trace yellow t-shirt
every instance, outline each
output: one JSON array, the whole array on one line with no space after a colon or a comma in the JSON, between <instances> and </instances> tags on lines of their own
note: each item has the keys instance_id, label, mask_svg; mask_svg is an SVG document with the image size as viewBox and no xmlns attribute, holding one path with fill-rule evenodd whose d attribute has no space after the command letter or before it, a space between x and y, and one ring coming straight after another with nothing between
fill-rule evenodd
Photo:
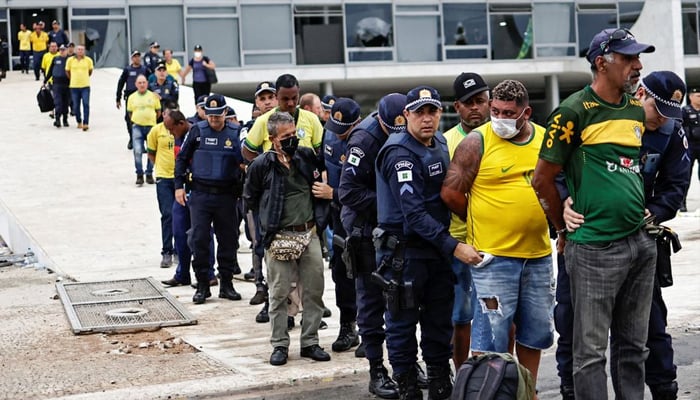
<instances>
[{"instance_id":1,"label":"yellow t-shirt","mask_svg":"<svg viewBox=\"0 0 700 400\"><path fill-rule=\"evenodd\" d=\"M52 54L48 52L43 55L41 63L41 68L44 72L44 74L47 74L52 62L53 58L54 58L60 54L58 53Z\"/></svg>"},{"instance_id":2,"label":"yellow t-shirt","mask_svg":"<svg viewBox=\"0 0 700 400\"><path fill-rule=\"evenodd\" d=\"M34 30L30 35L30 39L33 51L43 51L47 50L49 38L46 32L41 31L41 32L38 36Z\"/></svg>"},{"instance_id":3,"label":"yellow t-shirt","mask_svg":"<svg viewBox=\"0 0 700 400\"><path fill-rule=\"evenodd\" d=\"M462 140L467 134L463 129L460 122L458 124L443 134L447 142L448 149L450 160L452 160L455 150ZM460 219L460 217L453 213L451 213L451 220L449 230L451 236L460 241L464 242L466 239L466 223Z\"/></svg>"},{"instance_id":4,"label":"yellow t-shirt","mask_svg":"<svg viewBox=\"0 0 700 400\"><path fill-rule=\"evenodd\" d=\"M176 82L180 80L180 77L179 72L180 72L182 68L178 60L174 58L173 57L170 64L166 63L165 62L167 73L174 78Z\"/></svg>"},{"instance_id":5,"label":"yellow t-shirt","mask_svg":"<svg viewBox=\"0 0 700 400\"><path fill-rule=\"evenodd\" d=\"M32 33L32 32L28 30L24 31L19 30L17 37L19 42L19 50L22 51L26 51L31 50L31 41L30 37Z\"/></svg>"},{"instance_id":6,"label":"yellow t-shirt","mask_svg":"<svg viewBox=\"0 0 700 400\"><path fill-rule=\"evenodd\" d=\"M152 128L147 136L146 147L149 154L155 154L155 176L159 178L174 178L175 161L174 148L174 136L165 128L164 123L159 123Z\"/></svg>"},{"instance_id":7,"label":"yellow t-shirt","mask_svg":"<svg viewBox=\"0 0 700 400\"><path fill-rule=\"evenodd\" d=\"M131 113L131 121L135 124L142 126L152 126L156 125L157 115L157 111L161 109L160 101L156 95L148 89L144 94L136 92L129 96L127 102L127 111Z\"/></svg>"},{"instance_id":8,"label":"yellow t-shirt","mask_svg":"<svg viewBox=\"0 0 700 400\"><path fill-rule=\"evenodd\" d=\"M551 248L547 220L531 184L532 178L545 132L544 128L531 122L534 133L528 142L518 143L502 139L493 132L490 121L470 132L470 135L479 134L483 137L483 152L479 169L470 192L467 221L467 241L480 250L498 256L521 258L539 258L551 254Z\"/></svg>"},{"instance_id":9,"label":"yellow t-shirt","mask_svg":"<svg viewBox=\"0 0 700 400\"><path fill-rule=\"evenodd\" d=\"M65 70L70 72L70 81L69 88L84 88L90 86L90 75L93 70L94 66L92 59L86 55L82 59L78 59L76 55L72 57L69 57L66 63Z\"/></svg>"},{"instance_id":10,"label":"yellow t-shirt","mask_svg":"<svg viewBox=\"0 0 700 400\"><path fill-rule=\"evenodd\" d=\"M323 135L323 128L317 115L309 111L297 108L298 116L296 124L297 132L297 136L299 139L299 145L311 148L315 150L321 146ZM260 153L268 150L272 147L272 143L269 138L269 132L267 128L267 123L269 118L274 112L278 111L278 107L258 117L245 138L245 145L251 150Z\"/></svg>"}]
</instances>

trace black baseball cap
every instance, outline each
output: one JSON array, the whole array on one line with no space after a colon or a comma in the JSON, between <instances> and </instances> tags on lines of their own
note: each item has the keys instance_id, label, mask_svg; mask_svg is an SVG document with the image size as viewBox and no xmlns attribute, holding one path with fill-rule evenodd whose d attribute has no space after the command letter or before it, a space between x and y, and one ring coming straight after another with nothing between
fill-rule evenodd
<instances>
[{"instance_id":1,"label":"black baseball cap","mask_svg":"<svg viewBox=\"0 0 700 400\"><path fill-rule=\"evenodd\" d=\"M332 106L330 116L324 127L327 130L335 134L340 135L346 133L349 128L360 120L360 107L358 103L352 99L340 97L336 100Z\"/></svg>"},{"instance_id":2,"label":"black baseball cap","mask_svg":"<svg viewBox=\"0 0 700 400\"><path fill-rule=\"evenodd\" d=\"M155 69L158 70L162 69L167 70L167 68L165 64L163 63L159 63L156 67Z\"/></svg>"},{"instance_id":3,"label":"black baseball cap","mask_svg":"<svg viewBox=\"0 0 700 400\"><path fill-rule=\"evenodd\" d=\"M464 102L473 96L484 91L488 91L489 87L479 74L467 72L463 72L454 81L453 85L456 101Z\"/></svg>"},{"instance_id":4,"label":"black baseball cap","mask_svg":"<svg viewBox=\"0 0 700 400\"><path fill-rule=\"evenodd\" d=\"M160 46L158 42L156 41L155 41L150 44L150 48L159 48Z\"/></svg>"},{"instance_id":5,"label":"black baseball cap","mask_svg":"<svg viewBox=\"0 0 700 400\"><path fill-rule=\"evenodd\" d=\"M651 53L655 51L655 46L637 42L633 34L629 30L622 28L619 29L611 28L603 30L594 36L591 42L586 56L589 62L593 64L598 56L613 52L625 55L637 55L641 53Z\"/></svg>"},{"instance_id":6,"label":"black baseball cap","mask_svg":"<svg viewBox=\"0 0 700 400\"><path fill-rule=\"evenodd\" d=\"M200 51L202 50L202 46L198 44L194 46L194 51Z\"/></svg>"}]
</instances>

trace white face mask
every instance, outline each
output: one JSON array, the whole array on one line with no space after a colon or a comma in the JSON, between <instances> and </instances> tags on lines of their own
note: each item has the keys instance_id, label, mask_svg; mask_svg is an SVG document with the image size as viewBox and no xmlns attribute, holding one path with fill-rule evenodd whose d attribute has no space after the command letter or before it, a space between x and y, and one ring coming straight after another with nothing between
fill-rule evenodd
<instances>
[{"instance_id":1,"label":"white face mask","mask_svg":"<svg viewBox=\"0 0 700 400\"><path fill-rule=\"evenodd\" d=\"M202 52L194 52L194 58L201 58L202 56Z\"/></svg>"},{"instance_id":2,"label":"white face mask","mask_svg":"<svg viewBox=\"0 0 700 400\"><path fill-rule=\"evenodd\" d=\"M517 121L524 113L525 109L524 108L520 115L514 119L502 119L491 116L491 122L493 131L500 137L504 139L510 139L516 136L520 131L522 127L517 128Z\"/></svg>"}]
</instances>

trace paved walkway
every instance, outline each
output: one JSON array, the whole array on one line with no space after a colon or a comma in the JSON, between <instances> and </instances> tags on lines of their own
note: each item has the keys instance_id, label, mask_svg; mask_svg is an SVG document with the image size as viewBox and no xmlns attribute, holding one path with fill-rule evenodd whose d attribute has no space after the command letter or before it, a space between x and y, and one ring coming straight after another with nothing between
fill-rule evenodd
<instances>
[{"instance_id":1,"label":"paved walkway","mask_svg":"<svg viewBox=\"0 0 700 400\"><path fill-rule=\"evenodd\" d=\"M31 76L11 73L0 84L0 113L2 117L0 169L0 233L18 253L32 246L42 262L58 272L80 281L127 279L151 276L159 280L170 278L175 269L159 269L160 234L159 217L154 184L136 188L132 153L126 150L127 139L122 112L115 108L114 93L119 71L114 69L96 70L92 80L90 131L86 132L76 129L74 119L70 128L55 128L46 114L40 114L35 99L39 85ZM182 287L170 289L200 321L197 326L169 328L173 335L181 337L199 350L230 367L237 374L235 379L207 379L191 382L183 371L183 382L138 388L138 397L153 398L173 394L185 397L197 395L223 393L241 393L259 385L267 387L288 385L308 380L325 382L366 371L366 361L354 358L353 352L332 355L332 362L321 363L300 359L298 349L299 328L293 330L289 364L283 367L272 367L267 363L270 352L268 324L256 324L253 319L260 307L247 305L255 290L253 283L236 282L236 287L243 295L243 301L233 302L216 298L217 288L212 299L204 305L196 306L191 303L192 289ZM669 324L675 328L697 329L700 325L700 278L696 265L699 252L700 212L691 212L669 223L680 232L684 250L674 257L675 286L664 291L670 309ZM327 330L320 331L321 345L328 350L339 329L330 272L326 272L325 302L334 312ZM100 398L134 398L134 388L101 393ZM696 180L692 186L688 206L693 210L700 207L700 191ZM250 269L250 253L241 253L238 258L243 271ZM189 88L182 88L181 97L187 101L192 97ZM554 348L545 351L545 358L551 358ZM77 398L94 398L89 394Z\"/></svg>"}]
</instances>

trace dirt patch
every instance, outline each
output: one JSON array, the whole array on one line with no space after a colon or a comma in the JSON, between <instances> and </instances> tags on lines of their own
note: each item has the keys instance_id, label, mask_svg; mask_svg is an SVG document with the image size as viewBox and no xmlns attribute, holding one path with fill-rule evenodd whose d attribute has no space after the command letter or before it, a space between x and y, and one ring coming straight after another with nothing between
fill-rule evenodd
<instances>
[{"instance_id":1,"label":"dirt patch","mask_svg":"<svg viewBox=\"0 0 700 400\"><path fill-rule=\"evenodd\" d=\"M3 267L0 272L0 335L3 339L0 343L0 391L8 399L24 399L41 398L143 386L216 376L233 374L230 369L200 352L179 338L174 336L164 329L154 331L110 334L74 335L71 331L61 303L55 291L55 275L29 268Z\"/></svg>"}]
</instances>

